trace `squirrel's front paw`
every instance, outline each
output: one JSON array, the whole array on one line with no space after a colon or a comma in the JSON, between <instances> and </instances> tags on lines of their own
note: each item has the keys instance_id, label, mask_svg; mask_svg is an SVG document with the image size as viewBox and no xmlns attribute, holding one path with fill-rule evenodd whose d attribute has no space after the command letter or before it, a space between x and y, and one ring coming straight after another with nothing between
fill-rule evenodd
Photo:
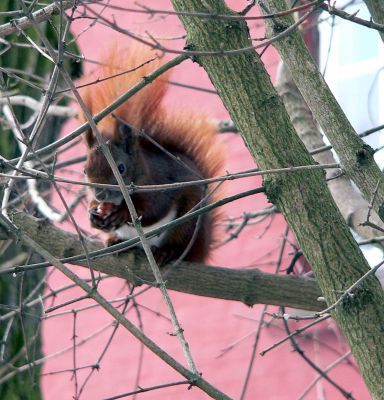
<instances>
[{"instance_id":1,"label":"squirrel's front paw","mask_svg":"<svg viewBox=\"0 0 384 400\"><path fill-rule=\"evenodd\" d=\"M100 215L98 208L92 208L90 209L89 210L89 215L91 226L98 229L105 229L107 228L105 219L104 217Z\"/></svg>"},{"instance_id":2,"label":"squirrel's front paw","mask_svg":"<svg viewBox=\"0 0 384 400\"><path fill-rule=\"evenodd\" d=\"M110 230L116 225L116 219L118 219L118 207L112 203L103 202L95 206L90 208L89 211L91 225L97 229Z\"/></svg>"},{"instance_id":3,"label":"squirrel's front paw","mask_svg":"<svg viewBox=\"0 0 384 400\"><path fill-rule=\"evenodd\" d=\"M114 235L109 235L106 242L107 247L109 247L122 242L122 240L118 237Z\"/></svg>"}]
</instances>

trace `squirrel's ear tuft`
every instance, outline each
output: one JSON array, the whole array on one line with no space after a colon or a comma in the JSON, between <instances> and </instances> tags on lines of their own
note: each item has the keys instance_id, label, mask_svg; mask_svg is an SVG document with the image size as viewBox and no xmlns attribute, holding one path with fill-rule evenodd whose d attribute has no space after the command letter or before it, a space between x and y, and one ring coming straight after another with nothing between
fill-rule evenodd
<instances>
[{"instance_id":1,"label":"squirrel's ear tuft","mask_svg":"<svg viewBox=\"0 0 384 400\"><path fill-rule=\"evenodd\" d=\"M91 129L88 129L83 135L83 137L87 146L90 148L94 145L95 141L95 137Z\"/></svg>"},{"instance_id":2,"label":"squirrel's ear tuft","mask_svg":"<svg viewBox=\"0 0 384 400\"><path fill-rule=\"evenodd\" d=\"M127 138L128 137L132 136L133 130L132 132L132 127L127 123L126 123L119 121L118 124L118 132L119 140L123 143Z\"/></svg>"},{"instance_id":3,"label":"squirrel's ear tuft","mask_svg":"<svg viewBox=\"0 0 384 400\"><path fill-rule=\"evenodd\" d=\"M125 148L125 152L129 154L130 154L134 145L135 141L135 135L131 126L127 123L122 122L118 122L117 130L119 141Z\"/></svg>"}]
</instances>

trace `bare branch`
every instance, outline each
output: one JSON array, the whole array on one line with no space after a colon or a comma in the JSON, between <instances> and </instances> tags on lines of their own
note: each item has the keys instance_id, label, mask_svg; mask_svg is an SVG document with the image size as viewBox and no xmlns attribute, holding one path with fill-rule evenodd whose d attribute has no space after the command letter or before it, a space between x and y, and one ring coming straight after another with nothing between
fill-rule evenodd
<instances>
[{"instance_id":1,"label":"bare branch","mask_svg":"<svg viewBox=\"0 0 384 400\"><path fill-rule=\"evenodd\" d=\"M66 10L77 5L80 2L77 0L64 0L59 3L55 2L33 13L34 20L38 23L49 20L52 16L60 14L61 10L62 9ZM18 28L23 30L33 25L28 17L24 16L22 18L15 19L8 23L4 24L0 26L0 37L4 37L17 32Z\"/></svg>"}]
</instances>

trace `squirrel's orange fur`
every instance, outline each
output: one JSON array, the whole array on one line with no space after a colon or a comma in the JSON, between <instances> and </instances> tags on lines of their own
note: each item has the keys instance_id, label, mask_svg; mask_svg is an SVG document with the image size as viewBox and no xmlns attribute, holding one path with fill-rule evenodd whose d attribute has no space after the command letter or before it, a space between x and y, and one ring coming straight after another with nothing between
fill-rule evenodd
<instances>
[{"instance_id":1,"label":"squirrel's orange fur","mask_svg":"<svg viewBox=\"0 0 384 400\"><path fill-rule=\"evenodd\" d=\"M136 184L157 184L198 179L197 175L206 178L217 176L223 160L222 148L216 141L217 130L213 122L203 115L180 110L171 112L163 107L162 101L167 89L169 73L165 73L149 84L112 112L134 128L133 136L142 130L162 147L179 158L192 169L196 171L195 176L179 165L175 169L174 162L169 155L161 154L142 139L129 140L130 146L135 148L135 156L129 155L124 162L133 167L131 175L127 172L126 183L130 183L129 178ZM161 65L161 61L156 57L156 53L140 45L135 45L125 51L114 46L99 68L88 81L99 79L103 81L81 89L81 94L91 114L95 115ZM177 218L197 204L203 196L203 185L181 189L163 199L159 194L137 194L134 200L135 206L144 217L142 221L143 226L152 224L164 217L168 209L162 204L155 204L168 201L177 205ZM116 183L98 147L92 132L88 131L84 136L88 146L86 170L90 182L107 183ZM202 217L200 222L201 226L195 244L184 258L201 262L206 257L208 250L208 241L212 241L212 225L218 214L214 213L209 216ZM191 226L195 227L196 219L172 229L165 239L164 251L169 253L165 258L177 258L188 244L185 236L191 236ZM98 127L104 139L113 146L116 155L122 147L122 134L118 127L119 122L111 114L98 123ZM124 204L113 216L117 224L109 226L109 222L97 224L90 216L94 226L110 232L110 242L121 241L113 235L113 231L119 223L129 223L130 217ZM90 206L90 211L95 210L101 199L93 199ZM122 75L106 80L102 80L117 74ZM212 197L204 203L212 202Z\"/></svg>"}]
</instances>

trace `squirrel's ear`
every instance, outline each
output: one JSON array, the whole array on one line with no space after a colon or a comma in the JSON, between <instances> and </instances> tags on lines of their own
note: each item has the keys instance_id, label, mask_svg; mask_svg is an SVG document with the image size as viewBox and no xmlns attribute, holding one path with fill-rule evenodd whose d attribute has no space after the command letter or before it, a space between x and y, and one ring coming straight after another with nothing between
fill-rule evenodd
<instances>
[{"instance_id":1,"label":"squirrel's ear","mask_svg":"<svg viewBox=\"0 0 384 400\"><path fill-rule=\"evenodd\" d=\"M121 122L118 122L118 127L117 131L118 131L119 142L125 146L125 149L126 153L130 153L135 142L135 135L133 131L131 126L129 124Z\"/></svg>"},{"instance_id":2,"label":"squirrel's ear","mask_svg":"<svg viewBox=\"0 0 384 400\"><path fill-rule=\"evenodd\" d=\"M86 144L89 148L91 148L95 142L95 138L93 134L91 129L88 129L84 134L83 136Z\"/></svg>"},{"instance_id":3,"label":"squirrel's ear","mask_svg":"<svg viewBox=\"0 0 384 400\"><path fill-rule=\"evenodd\" d=\"M118 124L118 132L119 138L121 141L121 142L125 141L127 137L132 136L132 128L128 123L124 123L119 121Z\"/></svg>"}]
</instances>

